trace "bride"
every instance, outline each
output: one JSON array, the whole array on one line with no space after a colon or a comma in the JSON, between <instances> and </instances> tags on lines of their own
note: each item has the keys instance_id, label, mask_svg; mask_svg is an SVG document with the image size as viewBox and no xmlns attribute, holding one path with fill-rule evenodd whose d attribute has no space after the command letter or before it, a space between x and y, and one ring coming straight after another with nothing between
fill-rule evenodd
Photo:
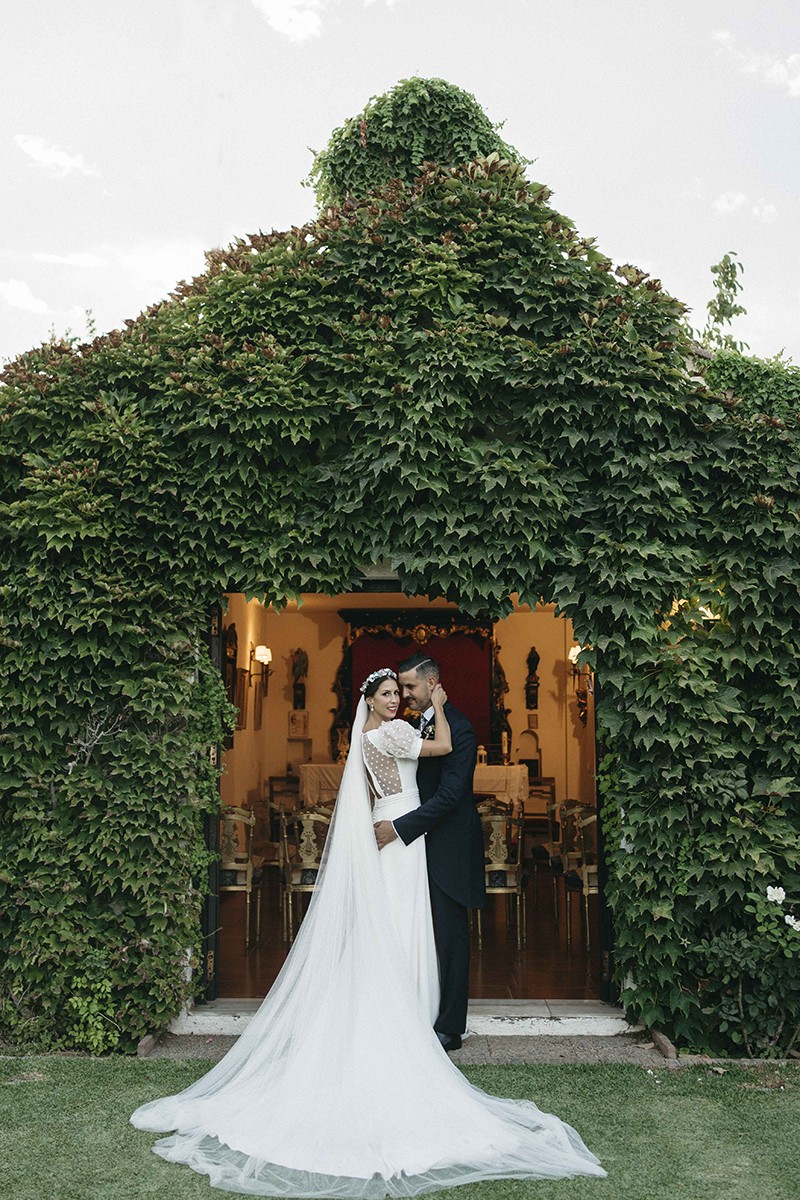
<instances>
[{"instance_id":1,"label":"bride","mask_svg":"<svg viewBox=\"0 0 800 1200\"><path fill-rule=\"evenodd\" d=\"M414 763L421 753L447 753L446 721L424 746L415 731L394 717L399 702L393 670L386 668L365 680L317 887L295 941L278 978L246 1030L225 1057L202 1078L179 1094L142 1105L130 1119L140 1129L177 1131L152 1147L157 1154L207 1175L214 1187L248 1195L379 1200L384 1196L403 1197L486 1179L606 1175L574 1129L528 1102L498 1098L474 1088L448 1058L431 1026L438 1000L424 857L423 838L406 847L399 839L379 853L372 828L371 792L381 821L417 805Z\"/></svg>"},{"instance_id":2,"label":"bride","mask_svg":"<svg viewBox=\"0 0 800 1200\"><path fill-rule=\"evenodd\" d=\"M435 738L423 739L406 721L394 719L401 700L396 674L387 667L368 675L361 688L369 713L361 737L368 787L373 803L373 821L391 821L420 806L420 798L416 783L416 760L423 756L442 756L452 751L450 728L443 710L447 696L441 684L437 684L431 696L435 717ZM417 997L421 1009L433 1026L439 1013L440 996L438 967L428 881L424 838L419 838L407 845L398 837L381 851L379 860L387 895L388 916L393 925L404 954L406 977Z\"/></svg>"}]
</instances>

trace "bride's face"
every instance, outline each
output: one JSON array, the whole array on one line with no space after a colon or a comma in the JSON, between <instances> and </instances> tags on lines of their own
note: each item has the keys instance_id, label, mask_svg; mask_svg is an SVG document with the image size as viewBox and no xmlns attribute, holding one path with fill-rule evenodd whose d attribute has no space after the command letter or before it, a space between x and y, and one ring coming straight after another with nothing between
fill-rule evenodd
<instances>
[{"instance_id":1,"label":"bride's face","mask_svg":"<svg viewBox=\"0 0 800 1200\"><path fill-rule=\"evenodd\" d=\"M381 683L372 698L374 714L382 720L391 720L395 718L399 706L400 696L398 685L395 680L389 679Z\"/></svg>"}]
</instances>

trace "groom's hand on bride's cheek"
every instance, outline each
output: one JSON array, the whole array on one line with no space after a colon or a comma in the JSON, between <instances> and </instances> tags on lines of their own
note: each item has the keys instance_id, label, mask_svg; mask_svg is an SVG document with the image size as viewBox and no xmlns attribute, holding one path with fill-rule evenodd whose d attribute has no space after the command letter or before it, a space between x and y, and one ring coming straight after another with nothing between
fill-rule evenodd
<instances>
[{"instance_id":1,"label":"groom's hand on bride's cheek","mask_svg":"<svg viewBox=\"0 0 800 1200\"><path fill-rule=\"evenodd\" d=\"M385 820L374 823L374 827L375 835L379 850L383 848L398 837L398 836L391 822Z\"/></svg>"}]
</instances>

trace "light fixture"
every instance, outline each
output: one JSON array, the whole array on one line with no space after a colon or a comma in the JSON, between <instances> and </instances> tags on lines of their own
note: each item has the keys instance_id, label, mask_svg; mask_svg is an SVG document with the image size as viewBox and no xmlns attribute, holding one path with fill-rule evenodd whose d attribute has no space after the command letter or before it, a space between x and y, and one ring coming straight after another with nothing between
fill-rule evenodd
<instances>
[{"instance_id":1,"label":"light fixture","mask_svg":"<svg viewBox=\"0 0 800 1200\"><path fill-rule=\"evenodd\" d=\"M576 698L578 716L582 725L587 725L588 709L588 695L594 692L594 679L592 671L588 664L584 667L579 665L578 659L583 650L589 648L576 644L569 649L567 657L571 666L572 680Z\"/></svg>"},{"instance_id":2,"label":"light fixture","mask_svg":"<svg viewBox=\"0 0 800 1200\"><path fill-rule=\"evenodd\" d=\"M692 626L696 626L702 623L714 622L722 620L722 614L711 606L719 602L712 598L711 603L700 603L700 599L696 596L689 599L674 599L665 622L665 627L669 627L670 619L682 612Z\"/></svg>"},{"instance_id":3,"label":"light fixture","mask_svg":"<svg viewBox=\"0 0 800 1200\"><path fill-rule=\"evenodd\" d=\"M260 677L262 690L263 694L266 695L268 690L268 680L272 672L270 665L272 658L272 650L267 646L262 644L250 649L250 668L251 684L254 674L253 665L254 661L261 664L261 671L257 677Z\"/></svg>"}]
</instances>

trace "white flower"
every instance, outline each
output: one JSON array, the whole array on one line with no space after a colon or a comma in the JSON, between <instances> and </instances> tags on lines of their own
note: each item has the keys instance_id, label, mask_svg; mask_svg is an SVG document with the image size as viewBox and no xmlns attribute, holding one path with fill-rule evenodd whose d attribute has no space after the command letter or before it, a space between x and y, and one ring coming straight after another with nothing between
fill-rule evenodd
<instances>
[{"instance_id":1,"label":"white flower","mask_svg":"<svg viewBox=\"0 0 800 1200\"><path fill-rule=\"evenodd\" d=\"M791 914L786 914L784 919L786 924L796 931L800 931L800 919L799 919Z\"/></svg>"},{"instance_id":2,"label":"white flower","mask_svg":"<svg viewBox=\"0 0 800 1200\"><path fill-rule=\"evenodd\" d=\"M779 886L778 887L768 886L766 890L767 898L769 901L782 904L785 899L786 894L784 888Z\"/></svg>"}]
</instances>

